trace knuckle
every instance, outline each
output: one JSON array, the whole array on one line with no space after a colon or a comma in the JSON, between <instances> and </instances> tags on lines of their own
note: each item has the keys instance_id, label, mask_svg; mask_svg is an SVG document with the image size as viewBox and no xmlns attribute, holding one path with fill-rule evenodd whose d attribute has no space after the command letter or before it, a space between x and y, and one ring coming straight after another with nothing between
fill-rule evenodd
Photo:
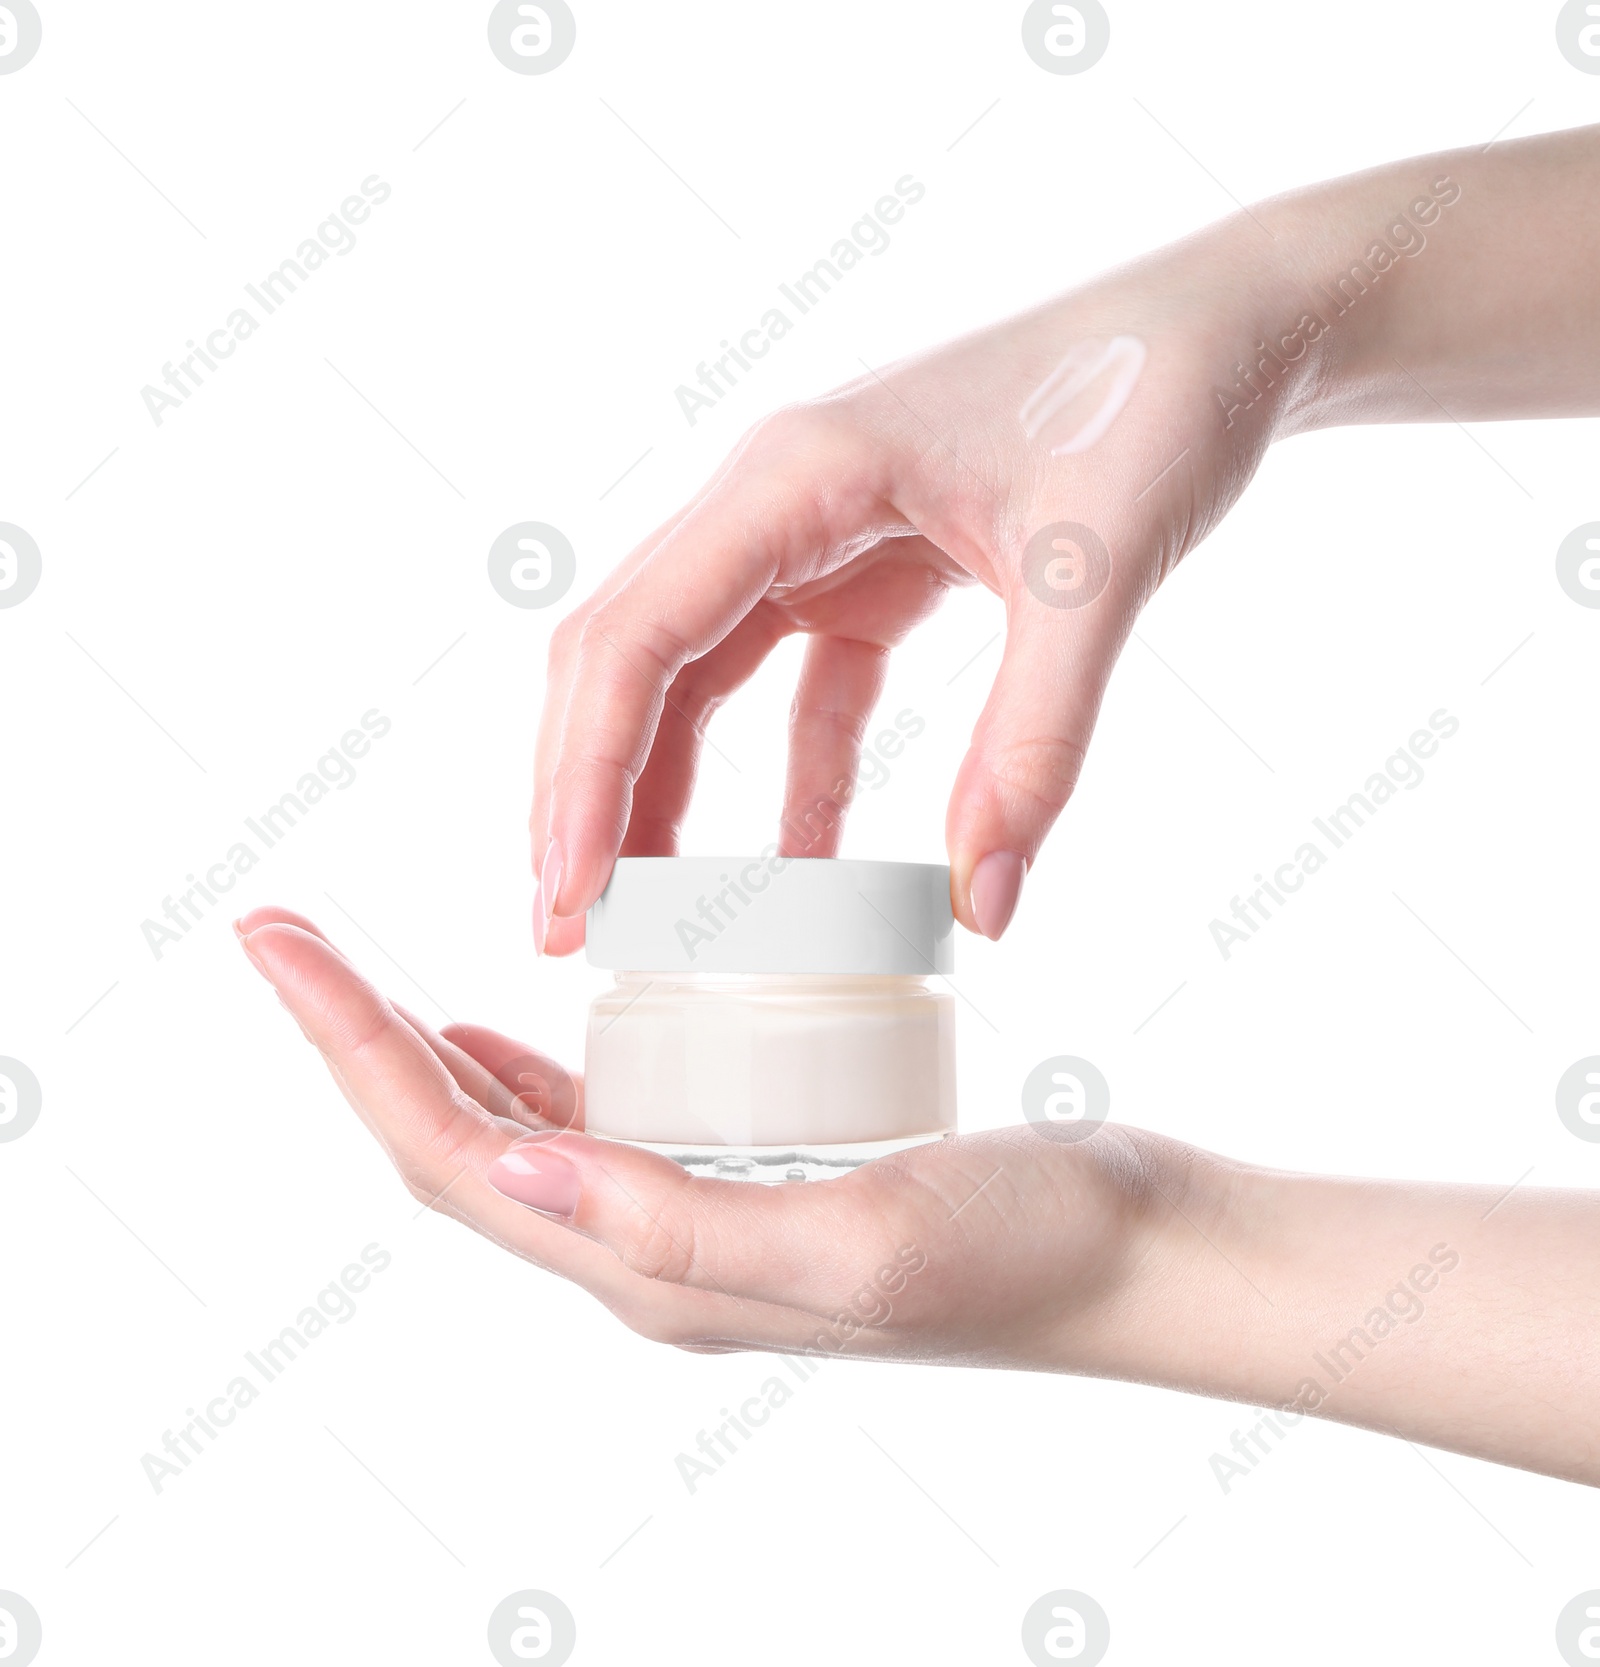
<instances>
[{"instance_id":1,"label":"knuckle","mask_svg":"<svg viewBox=\"0 0 1600 1667\"><path fill-rule=\"evenodd\" d=\"M548 650L548 664L551 669L563 667L569 663L578 650L587 613L575 611L562 617L552 630Z\"/></svg>"},{"instance_id":2,"label":"knuckle","mask_svg":"<svg viewBox=\"0 0 1600 1667\"><path fill-rule=\"evenodd\" d=\"M696 1329L685 1321L685 1317L675 1312L677 1304L663 1301L663 1292L648 1288L642 1294L611 1298L606 1304L612 1314L631 1331L650 1342L681 1348L696 1341Z\"/></svg>"},{"instance_id":3,"label":"knuckle","mask_svg":"<svg viewBox=\"0 0 1600 1667\"><path fill-rule=\"evenodd\" d=\"M693 656L693 649L686 639L665 622L642 617L630 611L624 592L595 611L582 626L579 641L579 659L604 665L603 656L615 661L618 674L641 676L665 690Z\"/></svg>"},{"instance_id":4,"label":"knuckle","mask_svg":"<svg viewBox=\"0 0 1600 1667\"><path fill-rule=\"evenodd\" d=\"M864 743L871 714L862 710L804 705L797 695L790 708L791 728L797 732L811 730L834 733L853 750L860 748Z\"/></svg>"},{"instance_id":5,"label":"knuckle","mask_svg":"<svg viewBox=\"0 0 1600 1667\"><path fill-rule=\"evenodd\" d=\"M780 408L761 417L746 431L739 448L741 455L761 454L788 449L809 429L812 417L812 407L797 404Z\"/></svg>"},{"instance_id":6,"label":"knuckle","mask_svg":"<svg viewBox=\"0 0 1600 1667\"><path fill-rule=\"evenodd\" d=\"M437 1210L441 1198L455 1180L473 1165L476 1145L483 1126L475 1108L462 1103L459 1094L453 1097L449 1114L427 1128L396 1157L396 1163L408 1191L418 1203Z\"/></svg>"},{"instance_id":7,"label":"knuckle","mask_svg":"<svg viewBox=\"0 0 1600 1667\"><path fill-rule=\"evenodd\" d=\"M684 1284L697 1264L695 1229L687 1216L675 1221L662 1212L652 1213L640 1209L628 1226L621 1243L621 1259L630 1270L655 1283Z\"/></svg>"},{"instance_id":8,"label":"knuckle","mask_svg":"<svg viewBox=\"0 0 1600 1667\"><path fill-rule=\"evenodd\" d=\"M625 764L592 755L581 755L563 760L553 773L551 787L552 798L570 801L582 795L603 790L610 793L618 785L626 798L638 773ZM617 827L616 836L620 840L625 832L625 823Z\"/></svg>"},{"instance_id":9,"label":"knuckle","mask_svg":"<svg viewBox=\"0 0 1600 1667\"><path fill-rule=\"evenodd\" d=\"M685 1328L656 1307L644 1307L622 1316L625 1324L636 1334L651 1342L666 1346L680 1346L687 1335Z\"/></svg>"},{"instance_id":10,"label":"knuckle","mask_svg":"<svg viewBox=\"0 0 1600 1667\"><path fill-rule=\"evenodd\" d=\"M994 749L990 756L990 774L1003 793L1047 810L1051 815L1058 814L1069 800L1077 782L1085 757L1084 744L1064 736L1043 736L1013 741Z\"/></svg>"},{"instance_id":11,"label":"knuckle","mask_svg":"<svg viewBox=\"0 0 1600 1667\"><path fill-rule=\"evenodd\" d=\"M836 399L825 402L805 402L783 407L762 417L746 432L739 450L739 457L764 464L789 458L794 454L825 449L844 439L851 424L846 410Z\"/></svg>"},{"instance_id":12,"label":"knuckle","mask_svg":"<svg viewBox=\"0 0 1600 1667\"><path fill-rule=\"evenodd\" d=\"M671 716L680 718L696 731L703 730L725 703L725 695L698 669L702 662L691 662L674 681L670 688L670 705L663 718Z\"/></svg>"},{"instance_id":13,"label":"knuckle","mask_svg":"<svg viewBox=\"0 0 1600 1667\"><path fill-rule=\"evenodd\" d=\"M394 1009L387 999L370 991L353 1013L336 1025L338 1051L356 1060L378 1053L382 1044L399 1021Z\"/></svg>"}]
</instances>

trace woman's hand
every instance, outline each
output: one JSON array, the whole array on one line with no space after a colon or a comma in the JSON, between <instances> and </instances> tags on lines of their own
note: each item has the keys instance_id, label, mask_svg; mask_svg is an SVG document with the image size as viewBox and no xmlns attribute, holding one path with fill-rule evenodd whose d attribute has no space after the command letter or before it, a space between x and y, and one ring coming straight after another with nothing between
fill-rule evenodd
<instances>
[{"instance_id":1,"label":"woman's hand","mask_svg":"<svg viewBox=\"0 0 1600 1667\"><path fill-rule=\"evenodd\" d=\"M438 1034L383 999L303 917L261 908L238 923L242 943L419 1200L590 1291L638 1333L694 1350L753 1349L1063 1371L1132 1379L1271 1407L1219 1462L1242 1472L1304 1415L1324 1416L1588 1482L1600 1482L1600 1281L1592 1249L1600 1226L1600 1197L1590 1193L1335 1180L1251 1170L1140 1131L1101 1124L1088 1139L1063 1143L1033 1126L947 1140L879 1161L838 1180L770 1186L692 1178L663 1157L581 1134L581 1096L554 1061L494 1032L454 1024Z\"/></svg>"},{"instance_id":2,"label":"woman's hand","mask_svg":"<svg viewBox=\"0 0 1600 1667\"><path fill-rule=\"evenodd\" d=\"M981 583L1006 606L1005 653L951 796L947 825L954 914L969 928L998 938L1014 911L1024 874L1074 788L1110 670L1142 605L1241 492L1290 400L1289 381L1226 423L1211 386L1266 330L1290 324L1238 279L1241 232L1228 228L1175 247L1027 315L860 379L826 398L782 411L756 425L699 497L645 540L553 636L531 824L539 885L534 932L542 951L565 954L582 943L582 914L603 889L615 856L675 853L708 719L787 634L810 637L793 708L780 844L786 855L833 856L854 786L862 738L885 678L887 654L953 587ZM1314 356L1303 342L1297 379Z\"/></svg>"},{"instance_id":3,"label":"woman's hand","mask_svg":"<svg viewBox=\"0 0 1600 1667\"><path fill-rule=\"evenodd\" d=\"M1011 918L1025 873L1074 788L1111 668L1141 607L1237 499L1273 438L1332 423L1461 420L1600 412L1600 311L1593 304L1600 127L1405 161L1262 204L1023 316L862 378L826 398L776 413L748 435L699 497L647 538L553 637L530 827L538 876L535 937L549 953L571 952L617 855L673 854L707 720L787 633L810 636L792 713L781 847L786 855L833 856L888 652L954 586L979 582L1005 603L1007 646L953 789L946 822L954 914L969 928L997 938Z\"/></svg>"},{"instance_id":4,"label":"woman's hand","mask_svg":"<svg viewBox=\"0 0 1600 1667\"><path fill-rule=\"evenodd\" d=\"M438 1033L395 1008L358 975L307 919L280 909L257 909L237 925L244 945L417 1198L530 1261L585 1286L636 1332L688 1348L859 1354L893 1358L1092 1371L1110 1369L1112 1339L1141 1264L1148 1279L1164 1210L1134 1132L1105 1129L1083 1145L1058 1145L1026 1129L937 1143L825 1183L770 1186L693 1178L664 1157L582 1135L581 1095L558 1065L528 1047L482 1028L455 1024Z\"/></svg>"}]
</instances>

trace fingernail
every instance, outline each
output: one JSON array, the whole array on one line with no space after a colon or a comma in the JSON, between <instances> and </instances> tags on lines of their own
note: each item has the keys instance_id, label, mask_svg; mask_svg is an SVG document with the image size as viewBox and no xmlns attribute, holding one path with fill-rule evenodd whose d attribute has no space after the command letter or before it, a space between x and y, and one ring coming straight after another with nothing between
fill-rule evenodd
<instances>
[{"instance_id":1,"label":"fingernail","mask_svg":"<svg viewBox=\"0 0 1600 1667\"><path fill-rule=\"evenodd\" d=\"M251 945L249 936L240 931L236 921L233 925L241 946L251 963L262 976L270 981L270 977L265 966Z\"/></svg>"},{"instance_id":2,"label":"fingernail","mask_svg":"<svg viewBox=\"0 0 1600 1667\"><path fill-rule=\"evenodd\" d=\"M550 917L554 915L563 874L563 852L559 841L552 839L547 848L539 878L541 894L544 901L547 927Z\"/></svg>"},{"instance_id":3,"label":"fingernail","mask_svg":"<svg viewBox=\"0 0 1600 1667\"><path fill-rule=\"evenodd\" d=\"M1015 852L989 852L974 868L970 884L970 899L973 916L980 932L990 940L999 940L1012 918L1019 899L1026 868L1026 860Z\"/></svg>"},{"instance_id":4,"label":"fingernail","mask_svg":"<svg viewBox=\"0 0 1600 1667\"><path fill-rule=\"evenodd\" d=\"M534 944L537 955L543 956L548 932L548 918L544 910L542 885L536 883L532 907L532 924Z\"/></svg>"},{"instance_id":5,"label":"fingernail","mask_svg":"<svg viewBox=\"0 0 1600 1667\"><path fill-rule=\"evenodd\" d=\"M490 1165L487 1175L490 1184L503 1195L533 1209L564 1219L570 1219L575 1213L581 1190L581 1176L575 1165L539 1142L511 1147Z\"/></svg>"}]
</instances>

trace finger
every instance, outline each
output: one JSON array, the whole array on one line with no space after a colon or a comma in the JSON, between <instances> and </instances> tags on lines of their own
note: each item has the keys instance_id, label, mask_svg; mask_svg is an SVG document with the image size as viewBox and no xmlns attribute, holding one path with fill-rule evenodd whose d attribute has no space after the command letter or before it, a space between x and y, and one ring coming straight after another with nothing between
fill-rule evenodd
<instances>
[{"instance_id":1,"label":"finger","mask_svg":"<svg viewBox=\"0 0 1600 1667\"><path fill-rule=\"evenodd\" d=\"M547 1055L488 1027L451 1022L440 1034L444 1044L463 1056L500 1090L508 1105L501 1115L513 1116L537 1128L582 1129L583 1121L581 1082Z\"/></svg>"},{"instance_id":2,"label":"finger","mask_svg":"<svg viewBox=\"0 0 1600 1667\"><path fill-rule=\"evenodd\" d=\"M584 604L561 620L552 634L548 658L546 687L536 745L533 801L528 824L536 882L533 916L536 945L540 952L556 955L571 953L583 943L583 918L581 913L562 920L552 915L544 900L542 878L548 855L550 782L560 744L579 644L589 617L619 592L649 556L703 499L709 495L736 464L744 447L736 448L698 494L641 541L608 576Z\"/></svg>"},{"instance_id":3,"label":"finger","mask_svg":"<svg viewBox=\"0 0 1600 1667\"><path fill-rule=\"evenodd\" d=\"M618 1312L649 1297L651 1288L602 1247L508 1200L483 1179L491 1163L524 1133L497 1119L462 1093L431 1048L322 938L292 925L271 922L249 933L243 946L314 1045L419 1202L459 1220L504 1247L585 1286ZM737 1316L722 1307L679 1317L704 1322L703 1332L689 1327L684 1334L710 1335Z\"/></svg>"},{"instance_id":4,"label":"finger","mask_svg":"<svg viewBox=\"0 0 1600 1667\"><path fill-rule=\"evenodd\" d=\"M494 1115L514 1121L531 1130L570 1126L573 1097L570 1079L558 1064L539 1054L546 1081L553 1084L565 1077L569 1090L564 1101L569 1119L558 1123L540 1116L538 1097L506 1088L484 1065L402 1005L395 1002L394 1011L430 1047L461 1088ZM350 962L315 922L297 912L278 905L265 905L249 911L232 924L242 943L256 930L269 924L293 927L328 946L348 968ZM520 1048L522 1057L534 1056L534 1050ZM547 1093L547 1101L555 1104L554 1097Z\"/></svg>"},{"instance_id":5,"label":"finger","mask_svg":"<svg viewBox=\"0 0 1600 1667\"><path fill-rule=\"evenodd\" d=\"M971 578L922 536L901 536L884 540L829 578L786 593L782 610L761 602L713 649L684 668L667 693L649 757L635 787L628 828L619 856L675 855L705 747L721 752L705 731L717 708L754 673L781 637L797 629L844 640L848 653L885 653L938 605L948 587ZM850 719L842 709L850 691L830 692L834 677L824 669L823 676L803 679L794 709L800 730L798 752L809 764L808 779L790 779L780 834L787 854L835 854L845 808L853 791L860 747L840 746L836 767L824 757L808 758L812 732L831 744ZM583 933L558 917L548 925L544 953L564 953L581 945ZM862 691L863 724L875 695ZM791 764L798 750L791 739Z\"/></svg>"},{"instance_id":6,"label":"finger","mask_svg":"<svg viewBox=\"0 0 1600 1667\"><path fill-rule=\"evenodd\" d=\"M678 832L692 796L707 725L718 706L751 676L785 632L777 612L758 607L716 647L684 668L668 691L648 759L635 790L628 826L619 855L671 855L677 851ZM552 917L542 873L534 901L535 948L543 955L558 956L574 952L584 941L583 917Z\"/></svg>"},{"instance_id":7,"label":"finger","mask_svg":"<svg viewBox=\"0 0 1600 1667\"><path fill-rule=\"evenodd\" d=\"M688 511L688 505L656 529L618 565L587 600L557 623L548 650L546 684L536 742L533 798L529 821L530 841L536 885L532 914L535 941L540 953L566 954L581 946L584 937L581 915L564 924L553 922L543 903L540 875L548 843L548 781L559 744L576 657L577 645L587 619L625 584L637 568Z\"/></svg>"},{"instance_id":8,"label":"finger","mask_svg":"<svg viewBox=\"0 0 1600 1667\"><path fill-rule=\"evenodd\" d=\"M337 955L343 955L321 929L311 919L280 905L269 904L256 907L232 921L232 930L249 955L248 938L254 930L267 925L282 925L294 928L324 943ZM365 1120L364 1110L351 1097L334 1072L336 1081L354 1110ZM280 1004L293 1014L279 992ZM307 1040L312 1040L302 1024L301 1029Z\"/></svg>"},{"instance_id":9,"label":"finger","mask_svg":"<svg viewBox=\"0 0 1600 1667\"><path fill-rule=\"evenodd\" d=\"M628 827L619 854L631 856L675 855L682 823L686 816L703 752L707 746L719 754L720 766L737 773L739 767L705 733L716 710L756 672L789 628L777 610L759 603L719 644L684 668L668 691L647 762L635 787Z\"/></svg>"},{"instance_id":10,"label":"finger","mask_svg":"<svg viewBox=\"0 0 1600 1667\"><path fill-rule=\"evenodd\" d=\"M667 692L648 756L634 789L627 828L617 855L660 856L677 854L681 827L689 808L704 748L709 745L732 771L739 767L708 738L707 727L717 708L752 676L789 627L777 611L760 604L719 643L680 672ZM535 900L535 944L544 956L563 956L583 946L584 916L550 918L542 885Z\"/></svg>"},{"instance_id":11,"label":"finger","mask_svg":"<svg viewBox=\"0 0 1600 1667\"><path fill-rule=\"evenodd\" d=\"M536 887L533 918L536 947L543 956L558 958L573 954L584 946L586 933L586 916L582 914L570 917L549 917L545 914L542 891ZM542 948L539 941L542 933L543 937Z\"/></svg>"},{"instance_id":12,"label":"finger","mask_svg":"<svg viewBox=\"0 0 1600 1667\"><path fill-rule=\"evenodd\" d=\"M866 727L880 695L887 674L888 650L879 644L840 636L813 636L808 644L791 716L788 765L779 848L784 856L834 857L838 853L846 810L854 793Z\"/></svg>"},{"instance_id":13,"label":"finger","mask_svg":"<svg viewBox=\"0 0 1600 1667\"><path fill-rule=\"evenodd\" d=\"M358 1102L372 1129L416 1193L431 1198L465 1171L481 1172L513 1137L463 1093L423 1037L319 935L291 924L276 922L259 926L242 940L245 951L269 980L312 1043L319 1048Z\"/></svg>"},{"instance_id":14,"label":"finger","mask_svg":"<svg viewBox=\"0 0 1600 1667\"><path fill-rule=\"evenodd\" d=\"M1046 836L1075 789L1111 665L1097 643L1080 641L1056 628L1024 626L1009 637L1002 664L956 780L947 817L953 911L964 926L997 940L1012 920L1026 874Z\"/></svg>"},{"instance_id":15,"label":"finger","mask_svg":"<svg viewBox=\"0 0 1600 1667\"><path fill-rule=\"evenodd\" d=\"M582 628L590 615L623 588L649 556L688 515L715 490L738 463L748 444L748 438L731 452L697 495L654 529L607 576L586 601L559 622L551 640L546 692L537 743L534 790L530 829L536 873L547 842L550 771L557 752Z\"/></svg>"},{"instance_id":16,"label":"finger","mask_svg":"<svg viewBox=\"0 0 1600 1667\"><path fill-rule=\"evenodd\" d=\"M392 1003L397 1014L428 1044L460 1088L491 1115L517 1126L513 1132L544 1132L572 1126L581 1092L576 1081L554 1060L532 1049L523 1049L518 1068L508 1068L506 1080L494 1075L468 1052L400 1003Z\"/></svg>"},{"instance_id":17,"label":"finger","mask_svg":"<svg viewBox=\"0 0 1600 1667\"><path fill-rule=\"evenodd\" d=\"M759 607L709 653L685 667L666 694L659 723L633 795L628 824L618 854L632 857L676 854L682 822L688 810L704 746L711 745L705 731L717 707L754 672L783 632L775 614ZM534 941L539 954L557 958L577 951L585 941L585 916L551 916L542 879L534 898Z\"/></svg>"},{"instance_id":18,"label":"finger","mask_svg":"<svg viewBox=\"0 0 1600 1667\"><path fill-rule=\"evenodd\" d=\"M271 924L287 925L306 933L337 949L325 932L311 919L283 906L267 904L248 911L233 922L233 929L241 941L259 927Z\"/></svg>"},{"instance_id":19,"label":"finger","mask_svg":"<svg viewBox=\"0 0 1600 1667\"><path fill-rule=\"evenodd\" d=\"M610 1249L627 1268L658 1285L714 1291L731 1298L791 1309L825 1322L874 1269L893 1262L895 1254L918 1232L910 1194L865 1170L821 1184L772 1186L694 1178L666 1158L622 1143L564 1134L514 1146L490 1170L490 1182L535 1210L547 1211Z\"/></svg>"},{"instance_id":20,"label":"finger","mask_svg":"<svg viewBox=\"0 0 1600 1667\"><path fill-rule=\"evenodd\" d=\"M503 1196L483 1179L494 1159L511 1148L515 1132L461 1094L432 1048L316 933L282 921L270 921L247 935L243 947L324 1057L345 1095L386 1150L419 1202L461 1221L491 1241L588 1289L635 1330L663 1342L785 1348L797 1342L796 1316L719 1293L659 1284L628 1269L608 1248ZM514 1143L523 1148L538 1143L522 1137ZM490 1032L472 1037L485 1045Z\"/></svg>"},{"instance_id":21,"label":"finger","mask_svg":"<svg viewBox=\"0 0 1600 1667\"><path fill-rule=\"evenodd\" d=\"M856 447L844 446L830 428L794 427L765 429L765 438L747 450L748 464L735 470L675 528L615 595L591 615L583 630L550 788L547 902L558 916L578 915L599 896L627 831L635 785L649 755L668 691L683 667L723 640L783 575L786 583L815 579L857 547L869 527L885 532L902 519L867 486Z\"/></svg>"},{"instance_id":22,"label":"finger","mask_svg":"<svg viewBox=\"0 0 1600 1667\"><path fill-rule=\"evenodd\" d=\"M1002 662L955 782L947 816L946 837L952 864L952 910L966 927L997 940L1014 914L1026 873L1076 786L1110 673L1137 614L1132 586L1119 583L1115 564L1099 595L1082 607L1055 606L1039 564L1026 558L1007 602L1007 637Z\"/></svg>"},{"instance_id":23,"label":"finger","mask_svg":"<svg viewBox=\"0 0 1600 1667\"><path fill-rule=\"evenodd\" d=\"M836 574L787 598L787 609L798 627L812 634L791 713L788 772L779 842L784 855L836 856L842 837L844 816L858 786L867 723L881 695L890 650L935 609L951 585L969 583L972 577L925 536L913 534L883 539Z\"/></svg>"}]
</instances>

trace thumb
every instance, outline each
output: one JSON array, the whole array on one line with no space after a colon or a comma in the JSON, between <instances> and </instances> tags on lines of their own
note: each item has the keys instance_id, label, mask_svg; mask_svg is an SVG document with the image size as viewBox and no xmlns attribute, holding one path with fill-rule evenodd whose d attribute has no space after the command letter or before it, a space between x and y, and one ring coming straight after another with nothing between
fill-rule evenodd
<instances>
[{"instance_id":1,"label":"thumb","mask_svg":"<svg viewBox=\"0 0 1600 1667\"><path fill-rule=\"evenodd\" d=\"M1045 523L1029 539L1013 570L1003 659L955 783L945 826L952 871L952 909L963 926L997 940L1012 919L1026 873L1075 788L1109 675L1136 617L1139 599L1131 573L1120 572L1116 554L1093 528L1064 519Z\"/></svg>"}]
</instances>

